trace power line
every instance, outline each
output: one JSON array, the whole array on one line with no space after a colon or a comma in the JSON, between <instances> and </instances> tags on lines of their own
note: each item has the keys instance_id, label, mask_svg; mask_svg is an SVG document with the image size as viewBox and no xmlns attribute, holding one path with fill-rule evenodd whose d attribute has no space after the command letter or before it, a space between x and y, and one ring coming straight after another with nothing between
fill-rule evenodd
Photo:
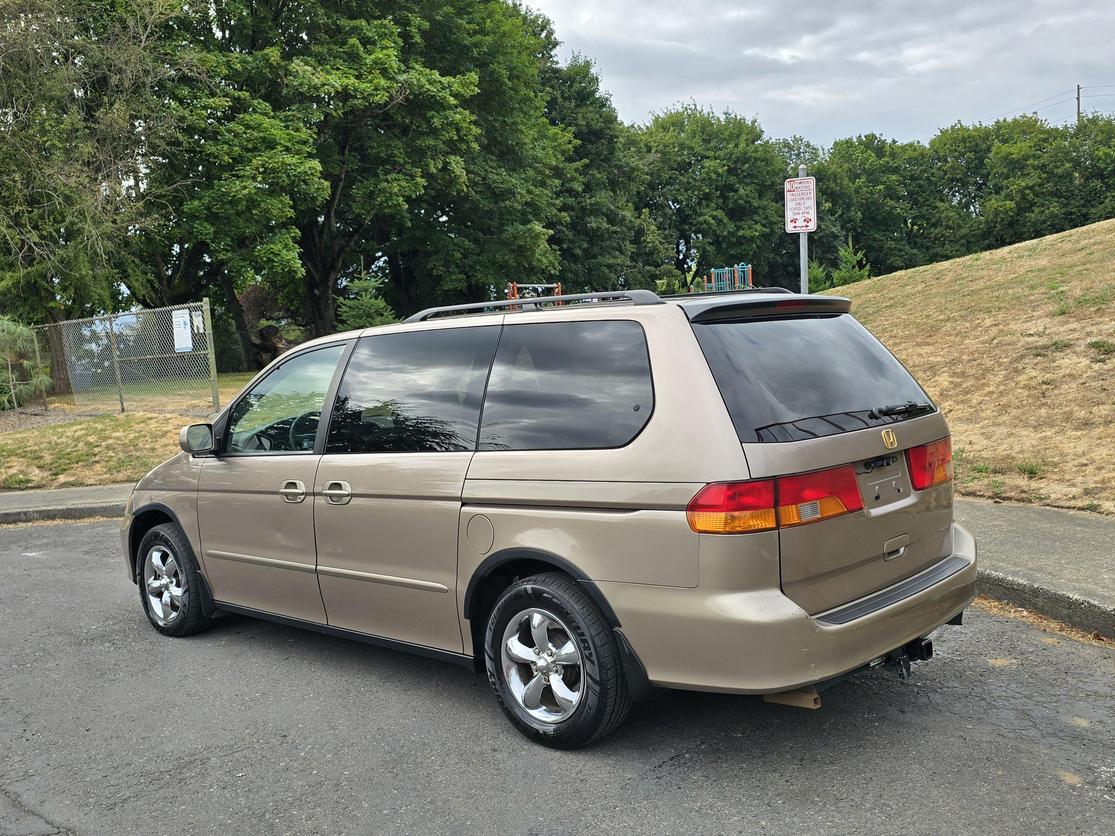
<instances>
[{"instance_id":1,"label":"power line","mask_svg":"<svg viewBox=\"0 0 1115 836\"><path fill-rule=\"evenodd\" d=\"M1063 91L1048 97L1014 109L1000 115L995 119L1001 119L1012 114L1027 110L1035 106L1059 97L1068 95L1070 98L1074 95L1074 91L1070 90L1068 91ZM1059 104L1059 102L1054 102L1051 104Z\"/></svg>"}]
</instances>

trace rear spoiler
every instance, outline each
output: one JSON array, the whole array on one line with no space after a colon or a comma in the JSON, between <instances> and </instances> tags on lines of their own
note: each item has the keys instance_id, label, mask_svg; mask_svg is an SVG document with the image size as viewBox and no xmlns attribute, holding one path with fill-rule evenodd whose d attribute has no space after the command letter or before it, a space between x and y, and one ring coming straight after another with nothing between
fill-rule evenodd
<instances>
[{"instance_id":1,"label":"rear spoiler","mask_svg":"<svg viewBox=\"0 0 1115 836\"><path fill-rule=\"evenodd\" d=\"M684 302L680 305L692 323L701 323L744 319L844 314L850 312L851 302L848 298L816 295L771 295L758 296L728 295L717 298L702 298Z\"/></svg>"}]
</instances>

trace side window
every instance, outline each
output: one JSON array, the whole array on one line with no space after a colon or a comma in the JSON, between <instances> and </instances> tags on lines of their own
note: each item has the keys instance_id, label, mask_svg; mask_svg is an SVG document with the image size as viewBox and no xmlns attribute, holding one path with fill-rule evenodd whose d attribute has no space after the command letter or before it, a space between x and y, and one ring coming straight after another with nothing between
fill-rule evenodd
<instances>
[{"instance_id":1,"label":"side window","mask_svg":"<svg viewBox=\"0 0 1115 836\"><path fill-rule=\"evenodd\" d=\"M653 407L653 387L645 335L641 326L634 321L587 321L580 322L507 325L500 341L485 400L480 445L481 450L586 449L620 447L631 441L649 420Z\"/></svg>"},{"instance_id":2,"label":"side window","mask_svg":"<svg viewBox=\"0 0 1115 836\"><path fill-rule=\"evenodd\" d=\"M499 333L499 326L480 326L369 336L361 339L353 352L338 391L325 452L329 453L439 452L474 450L483 392Z\"/></svg>"},{"instance_id":3,"label":"side window","mask_svg":"<svg viewBox=\"0 0 1115 836\"><path fill-rule=\"evenodd\" d=\"M345 349L343 343L299 354L280 365L237 402L229 419L227 451L232 453L261 454L312 451L323 405L338 362Z\"/></svg>"}]
</instances>

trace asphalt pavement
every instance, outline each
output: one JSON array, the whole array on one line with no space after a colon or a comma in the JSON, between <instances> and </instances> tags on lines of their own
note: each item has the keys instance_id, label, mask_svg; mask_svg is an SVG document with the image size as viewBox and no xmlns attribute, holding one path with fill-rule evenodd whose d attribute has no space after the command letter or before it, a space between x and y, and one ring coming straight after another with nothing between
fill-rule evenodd
<instances>
[{"instance_id":1,"label":"asphalt pavement","mask_svg":"<svg viewBox=\"0 0 1115 836\"><path fill-rule=\"evenodd\" d=\"M103 522L0 527L0 833L585 833L772 832L1035 833L1109 834L1115 831L1115 652L978 611L935 636L937 658L916 666L911 682L875 670L831 688L818 712L765 704L758 698L673 692L637 708L619 732L592 748L572 753L545 750L524 740L505 722L482 679L457 666L241 617L227 617L206 633L189 639L165 639L149 627L117 553L116 524Z\"/></svg>"}]
</instances>

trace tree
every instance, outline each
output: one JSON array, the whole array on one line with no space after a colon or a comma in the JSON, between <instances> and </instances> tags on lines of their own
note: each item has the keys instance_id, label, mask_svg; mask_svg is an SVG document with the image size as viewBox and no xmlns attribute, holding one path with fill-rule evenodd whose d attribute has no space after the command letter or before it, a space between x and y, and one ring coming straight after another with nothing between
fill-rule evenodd
<instances>
[{"instance_id":1,"label":"tree","mask_svg":"<svg viewBox=\"0 0 1115 836\"><path fill-rule=\"evenodd\" d=\"M344 329L354 329L372 327L396 322L395 314L379 293L383 281L371 278L362 278L352 281L347 289L347 295L338 301L339 322Z\"/></svg>"},{"instance_id":2,"label":"tree","mask_svg":"<svg viewBox=\"0 0 1115 836\"><path fill-rule=\"evenodd\" d=\"M162 94L166 80L180 69L177 58L166 37L174 21L180 19L181 7L170 0L133 0L124 4L73 0L0 0L0 179L4 184L0 207L0 306L30 321L56 321L112 308L121 296L108 262L129 231L142 229L145 219L142 183L175 126Z\"/></svg>"},{"instance_id":3,"label":"tree","mask_svg":"<svg viewBox=\"0 0 1115 836\"><path fill-rule=\"evenodd\" d=\"M657 228L672 245L672 267L684 279L714 267L748 260L761 276L770 264L782 223L782 183L785 164L774 145L766 141L757 122L728 113L719 116L691 104L659 114L638 132L647 180L638 205L647 209Z\"/></svg>"},{"instance_id":4,"label":"tree","mask_svg":"<svg viewBox=\"0 0 1115 836\"><path fill-rule=\"evenodd\" d=\"M808 288L811 293L815 293L833 287L833 282L831 272L828 267L815 259L810 259L808 263Z\"/></svg>"},{"instance_id":5,"label":"tree","mask_svg":"<svg viewBox=\"0 0 1115 836\"><path fill-rule=\"evenodd\" d=\"M17 409L37 396L42 397L45 407L45 394L50 385L50 378L46 370L40 366L36 360L35 334L33 330L13 320L0 317L0 369L0 409Z\"/></svg>"},{"instance_id":6,"label":"tree","mask_svg":"<svg viewBox=\"0 0 1115 836\"><path fill-rule=\"evenodd\" d=\"M871 269L862 250L854 246L851 234L849 234L845 243L840 246L837 253L837 264L831 273L831 287L838 287L854 283L869 278Z\"/></svg>"},{"instance_id":7,"label":"tree","mask_svg":"<svg viewBox=\"0 0 1115 836\"><path fill-rule=\"evenodd\" d=\"M556 274L559 256L549 241L560 213L557 190L572 143L568 132L552 125L546 115L547 92L540 79L540 67L550 60L550 45L538 32L535 20L521 9L498 0L415 3L425 24L421 39L411 44L417 59L445 75L465 74L475 82L475 93L461 102L474 129L469 142L457 142L459 180L440 178L431 181L406 211L376 228L376 252L368 252L369 262L381 255L385 297L401 315L434 303L478 301L500 296L508 280L527 281Z\"/></svg>"}]
</instances>

